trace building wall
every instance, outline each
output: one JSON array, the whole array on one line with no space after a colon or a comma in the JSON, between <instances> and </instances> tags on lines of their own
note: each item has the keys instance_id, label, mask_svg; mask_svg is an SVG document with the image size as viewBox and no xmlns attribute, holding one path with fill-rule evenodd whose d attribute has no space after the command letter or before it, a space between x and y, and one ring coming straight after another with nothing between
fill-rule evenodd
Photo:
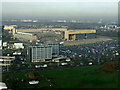
<instances>
[{"instance_id":1,"label":"building wall","mask_svg":"<svg viewBox=\"0 0 120 90\"><path fill-rule=\"evenodd\" d=\"M5 25L4 28L4 30L10 30L14 29L14 26L9 26Z\"/></svg>"},{"instance_id":2,"label":"building wall","mask_svg":"<svg viewBox=\"0 0 120 90\"><path fill-rule=\"evenodd\" d=\"M14 37L22 41L36 41L37 39L37 37L32 35L28 35L20 34L15 34Z\"/></svg>"},{"instance_id":3,"label":"building wall","mask_svg":"<svg viewBox=\"0 0 120 90\"><path fill-rule=\"evenodd\" d=\"M21 48L24 49L23 43L14 43L13 47L17 49Z\"/></svg>"},{"instance_id":4,"label":"building wall","mask_svg":"<svg viewBox=\"0 0 120 90\"><path fill-rule=\"evenodd\" d=\"M45 43L48 45L52 47L52 55L54 56L58 56L59 54L59 43L55 42L50 42L52 43Z\"/></svg>"},{"instance_id":5,"label":"building wall","mask_svg":"<svg viewBox=\"0 0 120 90\"><path fill-rule=\"evenodd\" d=\"M120 0L118 3L118 25L120 28Z\"/></svg>"},{"instance_id":6,"label":"building wall","mask_svg":"<svg viewBox=\"0 0 120 90\"><path fill-rule=\"evenodd\" d=\"M28 48L28 60L33 62L33 61L37 60L41 61L42 60L48 59L52 59L52 47L50 46L46 46L40 45L42 46L32 46Z\"/></svg>"},{"instance_id":7,"label":"building wall","mask_svg":"<svg viewBox=\"0 0 120 90\"><path fill-rule=\"evenodd\" d=\"M41 28L37 29L17 29L18 32L40 32L44 30L59 31L67 31L67 28Z\"/></svg>"},{"instance_id":8,"label":"building wall","mask_svg":"<svg viewBox=\"0 0 120 90\"><path fill-rule=\"evenodd\" d=\"M0 49L2 49L2 40L0 40Z\"/></svg>"},{"instance_id":9,"label":"building wall","mask_svg":"<svg viewBox=\"0 0 120 90\"><path fill-rule=\"evenodd\" d=\"M76 39L76 34L85 34L92 33L96 33L96 30L69 30L64 32L66 33L63 35L65 35L64 38L65 40L69 40L70 39L70 35L73 35L73 39Z\"/></svg>"},{"instance_id":10,"label":"building wall","mask_svg":"<svg viewBox=\"0 0 120 90\"><path fill-rule=\"evenodd\" d=\"M0 56L0 66L8 66L12 64L15 59L15 57L2 56Z\"/></svg>"}]
</instances>

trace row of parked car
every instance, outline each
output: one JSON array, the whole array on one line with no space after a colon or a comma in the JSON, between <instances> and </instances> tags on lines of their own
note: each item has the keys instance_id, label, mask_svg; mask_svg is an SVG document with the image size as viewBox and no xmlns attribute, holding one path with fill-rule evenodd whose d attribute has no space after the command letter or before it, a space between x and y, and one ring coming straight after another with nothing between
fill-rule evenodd
<instances>
[{"instance_id":1,"label":"row of parked car","mask_svg":"<svg viewBox=\"0 0 120 90\"><path fill-rule=\"evenodd\" d=\"M88 65L89 66L93 65L93 64L92 60L91 62L88 62L87 64L83 62L81 62L77 64L76 64L73 62L68 63L66 62L58 63L54 63L54 65L51 65L51 67L54 66L52 67L57 66L61 66L59 67L64 66L84 66ZM50 66L47 64L42 64L40 65L35 65L35 68L46 68Z\"/></svg>"}]
</instances>

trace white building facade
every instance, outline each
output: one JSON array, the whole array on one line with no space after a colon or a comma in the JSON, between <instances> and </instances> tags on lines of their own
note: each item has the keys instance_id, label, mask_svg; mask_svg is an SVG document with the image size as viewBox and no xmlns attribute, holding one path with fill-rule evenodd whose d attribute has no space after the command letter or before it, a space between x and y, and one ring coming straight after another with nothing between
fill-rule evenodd
<instances>
[{"instance_id":1,"label":"white building facade","mask_svg":"<svg viewBox=\"0 0 120 90\"><path fill-rule=\"evenodd\" d=\"M14 43L13 48L18 49L24 49L24 47L23 43Z\"/></svg>"},{"instance_id":2,"label":"white building facade","mask_svg":"<svg viewBox=\"0 0 120 90\"><path fill-rule=\"evenodd\" d=\"M28 60L31 62L38 62L45 61L47 59L52 59L52 47L47 45L41 45L39 46L32 46L28 47L27 53L28 57Z\"/></svg>"}]
</instances>

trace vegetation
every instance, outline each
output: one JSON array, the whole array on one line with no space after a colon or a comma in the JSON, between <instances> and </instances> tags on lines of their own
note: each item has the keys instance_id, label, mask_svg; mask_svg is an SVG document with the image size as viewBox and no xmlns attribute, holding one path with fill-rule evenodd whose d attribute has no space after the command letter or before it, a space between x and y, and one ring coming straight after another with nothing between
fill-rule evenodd
<instances>
[{"instance_id":1,"label":"vegetation","mask_svg":"<svg viewBox=\"0 0 120 90\"><path fill-rule=\"evenodd\" d=\"M107 73L102 71L102 67L103 68L106 66L104 65L98 65L96 66L88 66L78 67L62 69L49 70L41 71L33 71L25 72L9 73L3 74L3 82L7 83L7 86L10 88L16 89L31 88L118 88L118 76L119 72ZM31 81L32 80L39 80L39 84L37 85L29 85L29 81Z\"/></svg>"},{"instance_id":2,"label":"vegetation","mask_svg":"<svg viewBox=\"0 0 120 90\"><path fill-rule=\"evenodd\" d=\"M119 72L120 68L120 62L116 61L114 62L107 62L101 67L101 71L108 73Z\"/></svg>"}]
</instances>

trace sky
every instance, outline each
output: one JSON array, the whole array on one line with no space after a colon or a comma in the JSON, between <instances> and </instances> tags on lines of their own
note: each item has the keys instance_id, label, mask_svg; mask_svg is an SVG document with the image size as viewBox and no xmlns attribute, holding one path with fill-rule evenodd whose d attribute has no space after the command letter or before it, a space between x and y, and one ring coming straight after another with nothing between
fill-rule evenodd
<instances>
[{"instance_id":1,"label":"sky","mask_svg":"<svg viewBox=\"0 0 120 90\"><path fill-rule=\"evenodd\" d=\"M118 2L120 0L2 0L2 2Z\"/></svg>"},{"instance_id":2,"label":"sky","mask_svg":"<svg viewBox=\"0 0 120 90\"><path fill-rule=\"evenodd\" d=\"M57 18L61 19L66 18L117 18L118 12L118 0L83 0L64 0L2 0L2 18L5 19L32 19L49 18Z\"/></svg>"}]
</instances>

